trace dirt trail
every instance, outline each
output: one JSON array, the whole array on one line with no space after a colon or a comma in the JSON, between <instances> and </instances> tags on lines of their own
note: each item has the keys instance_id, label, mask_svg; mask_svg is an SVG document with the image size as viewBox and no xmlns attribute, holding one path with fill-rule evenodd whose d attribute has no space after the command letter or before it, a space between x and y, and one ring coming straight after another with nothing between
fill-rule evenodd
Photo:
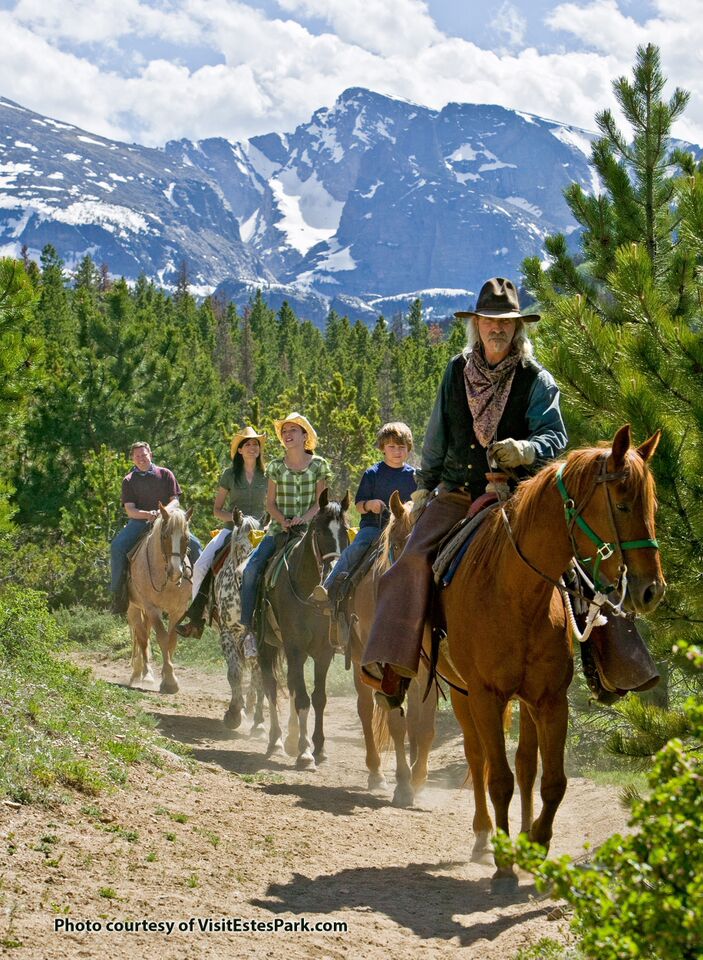
<instances>
[{"instance_id":1,"label":"dirt trail","mask_svg":"<svg viewBox=\"0 0 703 960\"><path fill-rule=\"evenodd\" d=\"M230 735L220 721L229 695L225 677L182 668L178 672L182 690L172 698L151 693L147 703L164 734L192 747L197 766L168 756L165 769L135 768L128 788L90 800L80 798L55 811L0 806L0 951L17 959L99 957L186 960L193 958L328 958L449 957L506 960L542 937L566 938L566 922L549 918L555 904L537 896L529 875L522 875L518 893L497 896L490 891L491 868L470 863L472 793L462 785L466 771L460 739L452 714L440 713L429 784L411 811L390 806L393 783L391 757L386 762L390 790L382 794L368 794L360 728L353 697L329 698L327 713L328 762L314 772L297 772L290 757L264 758L264 743L242 734ZM584 843L597 844L626 824L614 790L573 778L556 820L553 854L581 855ZM233 920L347 922L348 932L199 931L198 924ZM96 658L91 662L96 676L114 682L125 682L129 666ZM103 929L90 932L53 931L55 923L73 923L97 920ZM105 929L113 920L138 922L140 928L129 932ZM143 921L177 924L173 931L143 930ZM178 932L178 923L193 919L195 930ZM518 823L517 799L511 817Z\"/></svg>"}]
</instances>

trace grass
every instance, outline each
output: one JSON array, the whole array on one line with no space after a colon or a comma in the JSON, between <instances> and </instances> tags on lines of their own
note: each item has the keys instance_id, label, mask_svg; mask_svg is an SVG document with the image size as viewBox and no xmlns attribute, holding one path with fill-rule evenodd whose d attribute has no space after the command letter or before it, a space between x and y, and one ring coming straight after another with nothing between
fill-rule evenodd
<instances>
[{"instance_id":1,"label":"grass","mask_svg":"<svg viewBox=\"0 0 703 960\"><path fill-rule=\"evenodd\" d=\"M92 797L127 780L129 766L142 760L161 767L164 761L155 748L181 749L155 734L155 721L140 709L141 695L94 680L89 671L78 668L61 656L66 647L66 631L48 611L42 595L13 588L0 593L0 743L4 757L0 770L0 795L19 803L55 803L67 789Z\"/></svg>"}]
</instances>

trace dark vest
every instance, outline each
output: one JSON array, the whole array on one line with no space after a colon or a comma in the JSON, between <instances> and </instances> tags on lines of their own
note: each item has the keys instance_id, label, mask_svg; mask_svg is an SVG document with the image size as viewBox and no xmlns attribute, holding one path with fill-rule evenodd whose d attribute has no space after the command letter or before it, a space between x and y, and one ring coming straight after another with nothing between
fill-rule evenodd
<instances>
[{"instance_id":1,"label":"dark vest","mask_svg":"<svg viewBox=\"0 0 703 960\"><path fill-rule=\"evenodd\" d=\"M446 410L448 437L447 449L441 480L449 487L465 486L474 498L485 492L486 481L485 474L489 469L485 450L476 437L467 398L464 378L465 356L461 354L454 358ZM496 432L496 439L529 439L527 415L529 395L541 367L529 359L517 366L507 403Z\"/></svg>"}]
</instances>

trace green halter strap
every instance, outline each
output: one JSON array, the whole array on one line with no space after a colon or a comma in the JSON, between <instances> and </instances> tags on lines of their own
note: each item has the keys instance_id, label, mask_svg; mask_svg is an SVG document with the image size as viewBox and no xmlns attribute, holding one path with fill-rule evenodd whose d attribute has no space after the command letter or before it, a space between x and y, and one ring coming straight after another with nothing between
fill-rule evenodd
<instances>
[{"instance_id":1,"label":"green halter strap","mask_svg":"<svg viewBox=\"0 0 703 960\"><path fill-rule=\"evenodd\" d=\"M583 557L579 556L572 538L576 558L579 562L593 564L593 581L600 591L607 594L616 588L612 585L604 586L600 581L598 575L601 563L613 555L616 549L622 551L630 549L649 548L660 549L656 539L645 539L621 542L617 541L615 545L603 540L587 523L576 508L574 500L570 497L564 483L563 476L565 464L561 464L556 475L556 484L564 503L564 510L568 529L571 530L573 523L577 525L596 547L596 557Z\"/></svg>"}]
</instances>

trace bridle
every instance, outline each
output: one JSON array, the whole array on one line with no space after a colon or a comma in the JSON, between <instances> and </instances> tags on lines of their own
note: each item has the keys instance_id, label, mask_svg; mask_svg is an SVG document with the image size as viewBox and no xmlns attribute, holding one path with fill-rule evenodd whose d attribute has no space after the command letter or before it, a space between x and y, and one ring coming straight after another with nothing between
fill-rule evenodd
<instances>
[{"instance_id":1,"label":"bridle","mask_svg":"<svg viewBox=\"0 0 703 960\"><path fill-rule=\"evenodd\" d=\"M615 592L620 584L622 595L616 610L621 611L626 590L627 572L623 551L632 549L653 548L659 550L657 539L651 538L621 542L617 531L609 489L605 486L605 493L610 523L614 534L613 541L605 541L591 528L582 515L598 485L625 478L629 475L628 471L608 472L606 455L600 457L601 469L595 479L588 494L578 508L568 492L563 478L564 464L559 467L556 474L556 484L563 501L565 518L573 551L573 560L585 580L589 579L583 565L592 565L592 571L590 575L591 586L597 591L607 596ZM604 584L599 577L601 563L617 552L620 558L618 581L614 584ZM594 545L596 549L593 556L584 557L580 556L575 540L574 531L575 526L579 528Z\"/></svg>"},{"instance_id":2,"label":"bridle","mask_svg":"<svg viewBox=\"0 0 703 960\"><path fill-rule=\"evenodd\" d=\"M154 581L149 556L148 545L146 551L147 568L151 585L155 592L160 593L163 591L169 581L168 572L169 563L173 557L178 557L181 562L181 567L184 572L178 582L179 586L183 579L192 580L192 569L183 564L186 554L188 546L188 538L186 534L187 526L184 529L184 533L181 539L181 550L177 551L170 550L164 545L165 539L173 542L166 530L166 522L162 520L162 526L159 537L161 554L165 564L165 579L161 587L157 587Z\"/></svg>"},{"instance_id":3,"label":"bridle","mask_svg":"<svg viewBox=\"0 0 703 960\"><path fill-rule=\"evenodd\" d=\"M556 581L539 569L524 556L515 539L503 503L500 507L503 520L511 543L522 560L543 579L559 589L569 614L575 634L580 642L585 642L594 626L603 625L606 621L602 608L607 607L612 615L626 617L623 607L627 591L627 566L624 560L624 550L648 548L659 549L658 540L651 538L620 542L607 483L625 478L630 474L626 470L607 472L607 453L600 456L600 469L586 495L578 506L568 492L564 478L565 464L561 464L556 473L555 482L563 502L565 519L572 549L572 567L586 589L575 589L566 585L563 578ZM584 520L583 513L600 484L606 484L604 491L606 498L610 523L614 535L611 541L606 541ZM599 576L601 564L617 552L620 558L616 583L603 583ZM588 611L584 631L578 630L567 594L577 598ZM596 548L592 556L581 556L575 538L575 527L580 529Z\"/></svg>"},{"instance_id":4,"label":"bridle","mask_svg":"<svg viewBox=\"0 0 703 960\"><path fill-rule=\"evenodd\" d=\"M305 539L309 538L321 583L325 562L340 560L341 551L330 551L323 554L320 549L317 539L313 520L309 525L302 536L298 534L301 545ZM301 597L296 590L291 573L289 561L289 553L286 546L284 553L284 562L288 575L291 590L299 603L313 607L317 605L307 597ZM295 535L294 530L289 528L288 535Z\"/></svg>"}]
</instances>

